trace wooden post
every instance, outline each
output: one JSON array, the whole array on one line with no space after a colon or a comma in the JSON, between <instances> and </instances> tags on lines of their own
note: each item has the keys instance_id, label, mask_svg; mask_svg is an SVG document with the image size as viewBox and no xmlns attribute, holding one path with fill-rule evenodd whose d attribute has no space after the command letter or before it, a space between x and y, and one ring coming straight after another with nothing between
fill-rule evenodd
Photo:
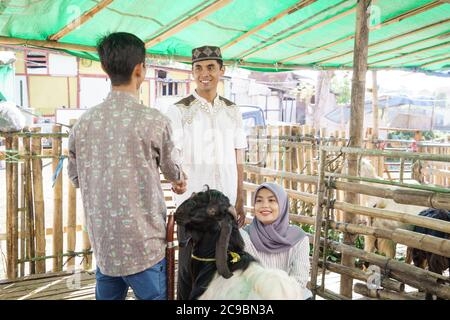
<instances>
[{"instance_id":1,"label":"wooden post","mask_svg":"<svg viewBox=\"0 0 450 320\"><path fill-rule=\"evenodd\" d=\"M55 257L53 260L53 272L62 271L63 259L62 260L63 248L63 224L62 193L62 171L56 179L54 186L54 194L53 239L53 254ZM60 160L61 154L61 137L53 137L52 140L52 152L53 160L52 164L53 174L55 174ZM61 133L61 126L55 124L52 131L54 133Z\"/></svg>"},{"instance_id":2,"label":"wooden post","mask_svg":"<svg viewBox=\"0 0 450 320\"><path fill-rule=\"evenodd\" d=\"M83 264L83 270L91 270L92 266L92 254L87 254L86 252L90 250L91 250L91 245L88 234L87 230L86 221L83 227L82 238L83 242L82 243L83 251L86 253L84 257Z\"/></svg>"},{"instance_id":3,"label":"wooden post","mask_svg":"<svg viewBox=\"0 0 450 320\"><path fill-rule=\"evenodd\" d=\"M313 295L315 299L317 288L317 282L318 268L320 253L320 242L322 226L323 207L323 203L325 195L325 172L326 152L321 149L319 161L320 160L318 185L317 202L315 208L316 215L315 220L315 225L314 238L313 249L314 247L311 269L311 284L313 291Z\"/></svg>"},{"instance_id":4,"label":"wooden post","mask_svg":"<svg viewBox=\"0 0 450 320\"><path fill-rule=\"evenodd\" d=\"M31 155L30 141L30 137L24 137L23 140L25 154L24 165L24 175L25 181L24 186L26 207L26 214L25 218L27 222L26 224L27 228L26 232L27 236L27 257L31 258L35 256L35 227L34 218L33 201L32 184L31 161L30 157ZM33 275L36 271L35 266L35 261L29 261L29 273ZM28 129L25 131L29 132Z\"/></svg>"},{"instance_id":5,"label":"wooden post","mask_svg":"<svg viewBox=\"0 0 450 320\"><path fill-rule=\"evenodd\" d=\"M25 264L24 260L26 259L26 238L27 240L26 232L27 228L26 227L26 222L25 215L26 217L25 208L26 204L25 191L25 171L24 164L20 164L21 178L20 186L21 190L20 197L21 200L20 205L20 209L17 210L20 211L20 221L19 219L20 226L19 230L20 238L19 236L20 242L20 259L22 262L19 267L19 277L25 276Z\"/></svg>"},{"instance_id":6,"label":"wooden post","mask_svg":"<svg viewBox=\"0 0 450 320\"><path fill-rule=\"evenodd\" d=\"M377 72L376 70L372 70L372 101L373 123L373 131L372 133L373 139L378 140L379 136L379 118L378 97L378 93L377 76Z\"/></svg>"},{"instance_id":7,"label":"wooden post","mask_svg":"<svg viewBox=\"0 0 450 320\"><path fill-rule=\"evenodd\" d=\"M310 156L310 168L311 175L319 174L318 173L318 162L314 161L314 160L318 154L318 146L316 145L314 140L311 141ZM310 126L310 130L308 133L309 135L313 140L316 136L316 132L315 128L311 127ZM312 185L312 192L315 193L317 192L316 185Z\"/></svg>"},{"instance_id":8,"label":"wooden post","mask_svg":"<svg viewBox=\"0 0 450 320\"><path fill-rule=\"evenodd\" d=\"M311 141L307 141L310 145L305 146L305 173L308 175L312 175L312 147L313 147ZM304 137L310 136L309 135L311 131L312 130L310 126L305 125L303 128L304 129L303 134ZM312 185L308 185L304 191L309 192L311 192L311 190L315 190Z\"/></svg>"},{"instance_id":9,"label":"wooden post","mask_svg":"<svg viewBox=\"0 0 450 320\"><path fill-rule=\"evenodd\" d=\"M18 165L16 157L18 154L18 136L7 136L5 140L5 147L7 151L6 166L6 181L7 213L6 217L7 231L7 275L8 279L16 279L18 274L17 266L18 256Z\"/></svg>"},{"instance_id":10,"label":"wooden post","mask_svg":"<svg viewBox=\"0 0 450 320\"><path fill-rule=\"evenodd\" d=\"M371 2L370 0L358 0L357 6L355 36L354 48L353 69L351 100L350 133L350 147L362 147L364 115L365 93L365 87L367 64L368 42L368 20L369 16L368 12L368 8ZM353 283L352 278L342 274L340 285L340 294L347 297L351 298ZM357 175L357 154L348 154L349 171L349 175L353 176ZM343 252L341 261L344 266L353 267L355 258ZM358 199L357 194L353 193L345 193L345 201L349 203L357 203ZM344 233L343 244L353 245L355 237L348 233ZM350 213L344 212L344 222L353 223L355 219L354 215Z\"/></svg>"},{"instance_id":11,"label":"wooden post","mask_svg":"<svg viewBox=\"0 0 450 320\"><path fill-rule=\"evenodd\" d=\"M75 252L76 244L76 213L77 209L76 194L76 189L69 178L68 180L67 187L68 191L67 226L67 249L68 253ZM73 271L75 267L75 256L73 256L68 258L67 267L68 271ZM69 123L72 127L75 123L77 119L71 119ZM65 155L68 156L67 150L65 150Z\"/></svg>"},{"instance_id":12,"label":"wooden post","mask_svg":"<svg viewBox=\"0 0 450 320\"><path fill-rule=\"evenodd\" d=\"M67 185L68 189L67 226L67 249L68 253L75 252L76 244L76 212L77 208L76 195L76 190L69 178ZM73 256L68 258L67 267L69 271L74 270L75 266L75 256Z\"/></svg>"},{"instance_id":13,"label":"wooden post","mask_svg":"<svg viewBox=\"0 0 450 320\"><path fill-rule=\"evenodd\" d=\"M267 168L274 169L275 169L273 162L273 153L274 147L273 149L272 132L272 128L273 127L269 126L267 128L268 145L267 143Z\"/></svg>"},{"instance_id":14,"label":"wooden post","mask_svg":"<svg viewBox=\"0 0 450 320\"><path fill-rule=\"evenodd\" d=\"M278 126L277 129L277 143L278 143L276 163L277 163L277 167L276 167L278 171L284 171L285 161L286 147L281 145L282 143L283 130L283 126ZM285 181L284 181L283 177L280 176L278 180L277 178L279 184L283 183L283 185Z\"/></svg>"},{"instance_id":15,"label":"wooden post","mask_svg":"<svg viewBox=\"0 0 450 320\"><path fill-rule=\"evenodd\" d=\"M32 169L34 201L35 213L35 223L36 245L36 257L45 256L46 249L45 228L45 221L44 198L43 193L42 170L42 160L38 158L32 158ZM31 151L33 156L37 156L41 155L42 149L40 137L33 137ZM36 273L45 273L46 269L45 260L38 260L36 263ZM32 128L32 132L39 133L41 129L39 128Z\"/></svg>"},{"instance_id":16,"label":"wooden post","mask_svg":"<svg viewBox=\"0 0 450 320\"><path fill-rule=\"evenodd\" d=\"M293 153L292 150L294 148L285 146L282 148L283 156L282 154L283 161L281 164L280 170L286 171L288 172L292 172L292 165L291 158ZM282 132L283 140L286 140L285 137L290 137L291 135L291 127L289 126L286 126L282 127ZM291 189L291 181L285 177L283 183L285 188Z\"/></svg>"},{"instance_id":17,"label":"wooden post","mask_svg":"<svg viewBox=\"0 0 450 320\"><path fill-rule=\"evenodd\" d=\"M301 145L297 147L297 159L298 163L297 168L298 166L297 173L301 174L304 172L305 168L305 156L304 147ZM299 129L299 135L302 136L304 135L304 126L301 126ZM305 185L304 183L300 183L300 191L303 192L305 191Z\"/></svg>"}]
</instances>

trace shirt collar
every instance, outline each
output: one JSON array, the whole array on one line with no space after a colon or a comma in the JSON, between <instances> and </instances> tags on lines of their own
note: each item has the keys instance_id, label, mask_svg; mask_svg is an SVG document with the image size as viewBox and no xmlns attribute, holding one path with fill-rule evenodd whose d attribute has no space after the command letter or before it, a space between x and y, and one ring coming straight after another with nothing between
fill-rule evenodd
<instances>
[{"instance_id":1,"label":"shirt collar","mask_svg":"<svg viewBox=\"0 0 450 320\"><path fill-rule=\"evenodd\" d=\"M220 102L219 96L217 93L216 96L214 99L212 104L209 102L204 98L197 94L196 90L194 90L193 95L193 96L203 104L205 104L211 107L215 107L219 106L219 100Z\"/></svg>"},{"instance_id":2,"label":"shirt collar","mask_svg":"<svg viewBox=\"0 0 450 320\"><path fill-rule=\"evenodd\" d=\"M108 95L107 99L119 99L132 100L132 101L137 103L139 102L138 98L134 95L128 92L112 90Z\"/></svg>"}]
</instances>

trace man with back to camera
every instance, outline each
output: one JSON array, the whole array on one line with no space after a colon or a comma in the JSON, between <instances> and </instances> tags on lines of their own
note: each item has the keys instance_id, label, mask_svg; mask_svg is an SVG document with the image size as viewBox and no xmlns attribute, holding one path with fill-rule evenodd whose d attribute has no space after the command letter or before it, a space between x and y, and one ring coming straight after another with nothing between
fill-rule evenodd
<instances>
[{"instance_id":1,"label":"man with back to camera","mask_svg":"<svg viewBox=\"0 0 450 320\"><path fill-rule=\"evenodd\" d=\"M224 74L225 70L219 46L203 46L192 50L192 71L196 86L195 92L167 109L167 115L171 120L174 133L175 148L182 160L183 168L189 178L189 185L185 194L174 196L177 207L194 192L202 191L205 185L223 192L235 206L239 217L239 226L243 225L245 217L243 206L243 151L247 146L246 136L244 131L241 112L234 103L217 94L217 87L220 79ZM178 299L189 299L191 284L189 265L191 251L189 243L185 239L184 230L178 226L178 238L180 242L178 282L177 291Z\"/></svg>"},{"instance_id":2,"label":"man with back to camera","mask_svg":"<svg viewBox=\"0 0 450 320\"><path fill-rule=\"evenodd\" d=\"M159 169L172 184L175 191L181 193L187 188L179 164L171 158L174 147L169 119L155 109L148 108L138 102L139 88L145 77L145 44L133 34L120 32L110 34L99 41L97 47L102 67L111 80L112 89L104 102L86 111L73 127L69 139L69 161L68 168L69 176L76 187L80 187L81 191L88 232L97 263L96 278L96 300L124 300L130 286L138 299L167 299L165 251L166 247L166 208L160 181Z\"/></svg>"}]
</instances>

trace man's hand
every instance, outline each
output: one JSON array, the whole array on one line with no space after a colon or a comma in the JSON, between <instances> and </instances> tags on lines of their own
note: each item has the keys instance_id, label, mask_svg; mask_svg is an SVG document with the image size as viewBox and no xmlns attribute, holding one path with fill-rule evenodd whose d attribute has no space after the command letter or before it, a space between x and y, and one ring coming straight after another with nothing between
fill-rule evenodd
<instances>
[{"instance_id":1,"label":"man's hand","mask_svg":"<svg viewBox=\"0 0 450 320\"><path fill-rule=\"evenodd\" d=\"M236 202L235 209L236 207L237 219L239 220L237 220L239 228L240 228L244 225L246 216L244 210L244 204L243 199L239 198L238 198Z\"/></svg>"},{"instance_id":2,"label":"man's hand","mask_svg":"<svg viewBox=\"0 0 450 320\"><path fill-rule=\"evenodd\" d=\"M186 179L187 181L187 175L183 172L182 171L181 178L181 179L177 181L171 183L172 185L172 191L177 194L183 194L187 189L187 184Z\"/></svg>"}]
</instances>

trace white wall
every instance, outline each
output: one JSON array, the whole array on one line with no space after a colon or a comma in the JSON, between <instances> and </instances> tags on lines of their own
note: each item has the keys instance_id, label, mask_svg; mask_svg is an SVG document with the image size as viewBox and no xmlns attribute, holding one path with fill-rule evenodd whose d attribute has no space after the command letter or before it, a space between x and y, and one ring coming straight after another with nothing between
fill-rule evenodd
<instances>
[{"instance_id":1,"label":"white wall","mask_svg":"<svg viewBox=\"0 0 450 320\"><path fill-rule=\"evenodd\" d=\"M110 80L106 78L88 77L80 77L80 109L89 108L98 104L104 101L110 91Z\"/></svg>"}]
</instances>

